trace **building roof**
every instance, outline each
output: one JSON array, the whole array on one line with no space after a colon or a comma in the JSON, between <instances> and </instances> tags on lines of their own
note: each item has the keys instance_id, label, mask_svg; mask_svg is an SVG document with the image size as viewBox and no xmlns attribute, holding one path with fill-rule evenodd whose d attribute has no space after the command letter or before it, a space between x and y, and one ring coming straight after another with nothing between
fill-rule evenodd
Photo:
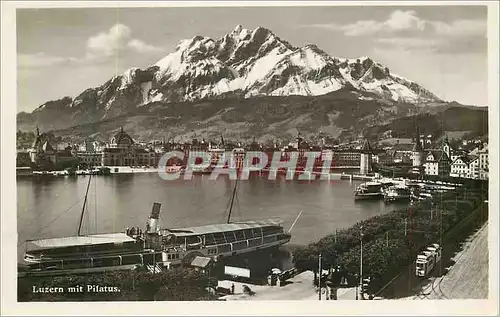
<instances>
[{"instance_id":1,"label":"building roof","mask_svg":"<svg viewBox=\"0 0 500 317\"><path fill-rule=\"evenodd\" d=\"M167 231L173 233L177 236L190 236L194 234L199 235L238 230L257 228L268 226L278 226L282 224L282 221L279 219L265 219L267 220L262 220L239 222L234 222L227 224L214 224L202 226L194 227L188 227L176 229L167 229Z\"/></svg>"},{"instance_id":2,"label":"building roof","mask_svg":"<svg viewBox=\"0 0 500 317\"><path fill-rule=\"evenodd\" d=\"M75 236L58 238L35 240L28 240L27 243L32 247L31 250L60 248L73 246L94 245L106 244L115 243L134 242L136 240L123 233L114 233L110 234L101 234L81 236Z\"/></svg>"},{"instance_id":3,"label":"building roof","mask_svg":"<svg viewBox=\"0 0 500 317\"><path fill-rule=\"evenodd\" d=\"M420 140L417 140L414 144L412 150L414 152L422 152L423 150L422 146L420 142Z\"/></svg>"},{"instance_id":4,"label":"building roof","mask_svg":"<svg viewBox=\"0 0 500 317\"><path fill-rule=\"evenodd\" d=\"M52 145L47 141L45 141L42 146L43 151L47 152L48 151L54 151L54 149Z\"/></svg>"},{"instance_id":5,"label":"building roof","mask_svg":"<svg viewBox=\"0 0 500 317\"><path fill-rule=\"evenodd\" d=\"M121 148L105 148L101 151L105 152L116 153L121 153L127 151Z\"/></svg>"},{"instance_id":6,"label":"building roof","mask_svg":"<svg viewBox=\"0 0 500 317\"><path fill-rule=\"evenodd\" d=\"M413 140L410 138L388 138L380 141L380 143L389 144L389 145L400 144L409 144L413 145Z\"/></svg>"},{"instance_id":7,"label":"building roof","mask_svg":"<svg viewBox=\"0 0 500 317\"><path fill-rule=\"evenodd\" d=\"M32 148L35 149L42 145L42 137L41 135L37 135L34 141L33 140Z\"/></svg>"},{"instance_id":8,"label":"building roof","mask_svg":"<svg viewBox=\"0 0 500 317\"><path fill-rule=\"evenodd\" d=\"M364 143L361 149L361 152L364 153L372 153L373 151L373 150L368 140L369 139L365 139Z\"/></svg>"},{"instance_id":9,"label":"building roof","mask_svg":"<svg viewBox=\"0 0 500 317\"><path fill-rule=\"evenodd\" d=\"M480 148L482 149L479 149L478 153L488 153L488 144L486 143L484 143L482 147Z\"/></svg>"},{"instance_id":10,"label":"building roof","mask_svg":"<svg viewBox=\"0 0 500 317\"><path fill-rule=\"evenodd\" d=\"M211 258L206 257L196 256L192 262L191 263L192 266L204 268L210 263L211 259Z\"/></svg>"},{"instance_id":11,"label":"building roof","mask_svg":"<svg viewBox=\"0 0 500 317\"><path fill-rule=\"evenodd\" d=\"M393 150L398 151L414 151L414 145L412 144L403 144L399 143L401 144L395 144L392 148Z\"/></svg>"},{"instance_id":12,"label":"building roof","mask_svg":"<svg viewBox=\"0 0 500 317\"><path fill-rule=\"evenodd\" d=\"M434 158L434 160L426 160L426 162L436 162L440 161L444 159L449 160L449 159L445 151L438 149L430 149L432 150L428 150L426 156L427 156L430 154L432 154Z\"/></svg>"},{"instance_id":13,"label":"building roof","mask_svg":"<svg viewBox=\"0 0 500 317\"><path fill-rule=\"evenodd\" d=\"M134 142L130 135L125 132L124 131L122 126L121 129L113 138L112 137L111 143L114 143L118 145L124 143L122 142L126 142L128 144L133 144Z\"/></svg>"},{"instance_id":14,"label":"building roof","mask_svg":"<svg viewBox=\"0 0 500 317\"><path fill-rule=\"evenodd\" d=\"M478 157L474 155L465 155L457 158L453 163L458 162L456 161L460 160L467 165L468 165L477 159Z\"/></svg>"}]
</instances>

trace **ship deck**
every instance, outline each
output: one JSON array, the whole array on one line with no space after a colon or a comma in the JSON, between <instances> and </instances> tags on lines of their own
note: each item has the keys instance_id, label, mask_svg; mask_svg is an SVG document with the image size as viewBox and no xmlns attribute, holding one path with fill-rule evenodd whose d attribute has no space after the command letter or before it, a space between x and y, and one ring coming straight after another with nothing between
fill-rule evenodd
<instances>
[{"instance_id":1,"label":"ship deck","mask_svg":"<svg viewBox=\"0 0 500 317\"><path fill-rule=\"evenodd\" d=\"M55 238L35 240L30 240L26 241L29 246L31 251L49 249L53 249L60 248L81 246L90 245L113 244L119 244L129 242L135 242L136 240L129 236L124 233L112 233L110 234L100 234L80 236L73 236L69 237Z\"/></svg>"},{"instance_id":2,"label":"ship deck","mask_svg":"<svg viewBox=\"0 0 500 317\"><path fill-rule=\"evenodd\" d=\"M174 234L179 237L197 235L211 234L213 233L234 231L247 229L258 228L269 226L281 226L282 222L280 219L268 219L264 220L258 220L252 221L236 222L224 224L213 224L201 226L191 227L187 227L175 229L165 229L166 231Z\"/></svg>"}]
</instances>

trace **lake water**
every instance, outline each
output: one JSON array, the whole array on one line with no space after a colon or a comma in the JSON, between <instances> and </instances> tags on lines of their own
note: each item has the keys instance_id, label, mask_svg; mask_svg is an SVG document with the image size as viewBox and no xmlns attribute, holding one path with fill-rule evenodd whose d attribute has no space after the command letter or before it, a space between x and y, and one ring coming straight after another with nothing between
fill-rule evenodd
<instances>
[{"instance_id":1,"label":"lake water","mask_svg":"<svg viewBox=\"0 0 500 317\"><path fill-rule=\"evenodd\" d=\"M162 227L174 227L191 226L226 222L234 181L221 177L215 180L210 180L208 175L199 175L188 181L184 180L168 181L162 179L156 173L118 174L110 176L92 176L82 228L82 233L100 233L119 232L131 226L144 228L153 202L162 203L160 222ZM278 176L277 180L268 180L266 175L252 177L246 181L240 181L231 217L232 221L265 219L278 217L283 220L285 229L289 228L301 210L304 212L293 227L291 245L302 245L316 240L339 229L351 226L358 221L372 216L390 211L401 206L393 204L387 206L381 201L354 202L353 191L358 182L341 180L318 181L288 181L283 177ZM24 250L24 240L31 239L59 237L77 234L78 225L89 176L43 178L29 177L17 178L18 222L18 248L21 254Z\"/></svg>"}]
</instances>

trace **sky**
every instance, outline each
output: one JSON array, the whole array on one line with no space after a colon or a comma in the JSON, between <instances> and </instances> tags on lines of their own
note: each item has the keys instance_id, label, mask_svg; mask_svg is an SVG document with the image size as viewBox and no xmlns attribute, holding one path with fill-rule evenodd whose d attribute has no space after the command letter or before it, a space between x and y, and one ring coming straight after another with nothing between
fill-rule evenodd
<instances>
[{"instance_id":1,"label":"sky","mask_svg":"<svg viewBox=\"0 0 500 317\"><path fill-rule=\"evenodd\" d=\"M66 96L75 97L87 88L99 86L115 75L119 75L131 67L148 67L173 51L180 40L200 35L216 39L231 31L239 24L248 29L253 29L259 26L270 29L279 37L298 47L313 43L332 56L354 58L366 55L389 68L391 72L419 83L442 99L472 105L487 105L487 7L481 6L364 6L284 7L201 7L99 8L17 9L17 31L18 111L30 112L45 102Z\"/></svg>"}]
</instances>

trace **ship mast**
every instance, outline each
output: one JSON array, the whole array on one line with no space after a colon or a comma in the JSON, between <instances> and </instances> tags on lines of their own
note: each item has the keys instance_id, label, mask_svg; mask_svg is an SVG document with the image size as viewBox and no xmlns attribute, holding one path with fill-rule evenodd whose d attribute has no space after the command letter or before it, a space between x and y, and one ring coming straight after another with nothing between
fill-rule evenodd
<instances>
[{"instance_id":1,"label":"ship mast","mask_svg":"<svg viewBox=\"0 0 500 317\"><path fill-rule=\"evenodd\" d=\"M81 228L84 214L89 190L91 178L91 174L89 174L89 180L87 185L85 197L83 205L80 219L79 224L78 232L78 236L81 236Z\"/></svg>"},{"instance_id":2,"label":"ship mast","mask_svg":"<svg viewBox=\"0 0 500 317\"><path fill-rule=\"evenodd\" d=\"M230 207L227 220L227 223L230 223L230 219L233 205L238 183L238 178L235 183L235 184L232 195L231 200Z\"/></svg>"}]
</instances>

